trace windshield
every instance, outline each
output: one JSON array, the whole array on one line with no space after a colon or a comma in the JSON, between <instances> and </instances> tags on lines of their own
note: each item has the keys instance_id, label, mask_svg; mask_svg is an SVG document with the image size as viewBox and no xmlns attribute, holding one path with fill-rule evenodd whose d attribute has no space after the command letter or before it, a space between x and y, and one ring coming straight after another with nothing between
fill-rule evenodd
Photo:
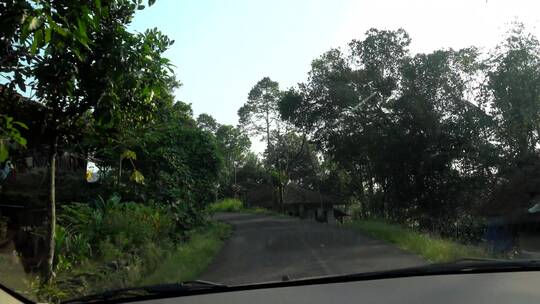
<instances>
[{"instance_id":1,"label":"windshield","mask_svg":"<svg viewBox=\"0 0 540 304\"><path fill-rule=\"evenodd\" d=\"M188 286L236 285L398 269L465 259L530 260L540 258L540 54L538 4L532 1L475 0L459 1L279 1L65 0L61 1L11 0L0 2L0 284L29 298L51 303L120 289L199 280Z\"/></svg>"}]
</instances>

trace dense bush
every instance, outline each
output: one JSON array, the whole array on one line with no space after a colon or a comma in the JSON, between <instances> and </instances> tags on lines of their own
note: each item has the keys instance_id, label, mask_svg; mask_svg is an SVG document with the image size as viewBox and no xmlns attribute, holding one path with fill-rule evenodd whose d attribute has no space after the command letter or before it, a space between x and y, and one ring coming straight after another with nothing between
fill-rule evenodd
<instances>
[{"instance_id":1,"label":"dense bush","mask_svg":"<svg viewBox=\"0 0 540 304\"><path fill-rule=\"evenodd\" d=\"M174 217L163 207L158 205L151 206L130 202L120 202L119 198L115 196L107 200L100 200L93 205L78 203L73 203L62 208L59 219L59 227L57 231L57 261L67 263L82 263L86 259L91 257L106 260L110 260L124 253L136 253L144 248L148 243L160 243L170 241L175 229ZM120 254L115 254L115 249Z\"/></svg>"},{"instance_id":2,"label":"dense bush","mask_svg":"<svg viewBox=\"0 0 540 304\"><path fill-rule=\"evenodd\" d=\"M227 198L210 205L209 210L211 212L229 212L240 211L244 209L244 207L243 202L237 199Z\"/></svg>"},{"instance_id":3,"label":"dense bush","mask_svg":"<svg viewBox=\"0 0 540 304\"><path fill-rule=\"evenodd\" d=\"M186 280L193 279L209 264L231 230L226 224L208 222L208 225L186 231L178 231L173 214L162 204L143 204L131 202L122 202L117 195L106 200L99 200L93 204L73 203L63 206L59 211L59 224L57 228L55 266L56 278L52 283L44 285L35 283L34 289L39 299L51 302L55 302L82 294L96 293L118 288L131 287L152 282L161 283L165 273L168 280Z\"/></svg>"},{"instance_id":4,"label":"dense bush","mask_svg":"<svg viewBox=\"0 0 540 304\"><path fill-rule=\"evenodd\" d=\"M192 116L192 111L190 106L181 102L177 102L165 107L161 110L153 121L147 123L143 128L127 128L118 135L121 139L119 144L102 143L102 147L96 152L96 156L102 161L101 166L106 168L106 177L102 180L103 186L103 193L118 192L124 200L133 200L147 204L154 201L168 207L172 212L178 228L188 230L204 223L205 215L203 211L214 199L214 191L222 165L222 160L213 135L198 128ZM135 183L132 177L135 171L145 177ZM119 164L119 157L128 150L132 157L120 160L123 165Z\"/></svg>"}]
</instances>

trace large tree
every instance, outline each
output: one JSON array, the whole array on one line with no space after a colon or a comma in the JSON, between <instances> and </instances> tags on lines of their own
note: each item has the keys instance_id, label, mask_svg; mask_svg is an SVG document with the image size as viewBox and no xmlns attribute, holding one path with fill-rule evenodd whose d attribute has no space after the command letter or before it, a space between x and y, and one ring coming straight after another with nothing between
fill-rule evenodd
<instances>
[{"instance_id":1,"label":"large tree","mask_svg":"<svg viewBox=\"0 0 540 304\"><path fill-rule=\"evenodd\" d=\"M93 123L96 131L107 137L111 130L125 122L144 123L156 107L161 94L168 94L173 77L166 59L160 55L170 46L171 41L155 29L141 34L130 33L127 28L137 10L143 8L142 1L80 1L72 0L48 2L18 0L2 6L3 11L18 21L2 29L7 31L2 38L3 52L7 50L7 56L2 58L1 73L8 81L8 88L14 88L15 83L22 92L31 87L33 99L47 109L46 118L47 126L51 133L49 145L50 187L47 227L47 256L43 276L46 282L51 278L54 254L56 211L56 162L58 147L76 138L70 135L84 124Z\"/></svg>"},{"instance_id":2,"label":"large tree","mask_svg":"<svg viewBox=\"0 0 540 304\"><path fill-rule=\"evenodd\" d=\"M280 132L283 124L280 118L278 104L281 94L278 82L272 81L269 77L265 77L257 82L255 86L250 90L247 101L238 111L239 121L239 125L251 135L256 136L261 136L266 142L267 150L271 145L271 133L274 131Z\"/></svg>"},{"instance_id":3,"label":"large tree","mask_svg":"<svg viewBox=\"0 0 540 304\"><path fill-rule=\"evenodd\" d=\"M197 123L198 127L204 130L212 133L215 134L219 127L219 123L217 122L215 118L208 114L204 113L201 113L197 118Z\"/></svg>"},{"instance_id":4,"label":"large tree","mask_svg":"<svg viewBox=\"0 0 540 304\"><path fill-rule=\"evenodd\" d=\"M301 136L294 132L289 132L284 134L273 134L274 138L274 145L267 151L265 160L268 165L275 170L275 172L282 180L280 184L286 185L289 180L307 188L318 188L317 174L319 174L319 160L313 145L307 142L305 137ZM281 168L281 171L276 171Z\"/></svg>"},{"instance_id":5,"label":"large tree","mask_svg":"<svg viewBox=\"0 0 540 304\"><path fill-rule=\"evenodd\" d=\"M342 177L350 183L351 191L361 202L366 214L404 221L414 220L429 226L438 224L435 219L456 217L461 207L474 200L470 186L474 184L479 190L493 168L491 141L489 130L490 118L469 92L479 68L476 49L452 50L441 50L428 54L410 55L407 49L410 42L408 35L402 30L392 31L368 30L365 39L351 42L347 53L335 48L314 61L306 83L284 94L279 106L282 116L299 128L309 131L310 137L327 159L338 165L334 172L347 172Z\"/></svg>"},{"instance_id":6,"label":"large tree","mask_svg":"<svg viewBox=\"0 0 540 304\"><path fill-rule=\"evenodd\" d=\"M224 182L225 185L232 185L233 196L237 198L239 190L237 176L238 170L244 163L250 147L251 146L251 142L247 134L243 133L241 129L228 125L222 125L217 130L215 135L219 147L225 161Z\"/></svg>"},{"instance_id":7,"label":"large tree","mask_svg":"<svg viewBox=\"0 0 540 304\"><path fill-rule=\"evenodd\" d=\"M522 24L515 24L509 32L506 38L496 49L486 63L487 71L486 101L490 106L497 122L497 137L501 142L509 162L515 164L517 160L526 158L535 152L540 139L540 44L537 38L527 33Z\"/></svg>"}]
</instances>

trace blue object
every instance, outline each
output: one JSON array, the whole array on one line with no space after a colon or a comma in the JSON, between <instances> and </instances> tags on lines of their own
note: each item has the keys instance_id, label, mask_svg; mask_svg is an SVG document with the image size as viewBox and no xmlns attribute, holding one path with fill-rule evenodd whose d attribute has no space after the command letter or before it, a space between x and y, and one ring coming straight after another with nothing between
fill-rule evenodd
<instances>
[{"instance_id":1,"label":"blue object","mask_svg":"<svg viewBox=\"0 0 540 304\"><path fill-rule=\"evenodd\" d=\"M0 169L0 181L7 179L7 178L11 172L13 168L12 162L8 160L8 161L5 162L3 167L4 168Z\"/></svg>"},{"instance_id":2,"label":"blue object","mask_svg":"<svg viewBox=\"0 0 540 304\"><path fill-rule=\"evenodd\" d=\"M488 224L486 232L486 240L488 244L492 251L498 253L507 252L513 249L514 245L514 240L511 227L509 224L498 222L493 222Z\"/></svg>"}]
</instances>

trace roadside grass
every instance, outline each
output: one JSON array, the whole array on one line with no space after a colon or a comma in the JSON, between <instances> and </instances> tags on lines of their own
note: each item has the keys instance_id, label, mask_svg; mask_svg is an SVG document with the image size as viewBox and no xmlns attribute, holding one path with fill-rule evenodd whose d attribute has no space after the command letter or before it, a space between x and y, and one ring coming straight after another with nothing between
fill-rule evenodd
<instances>
[{"instance_id":1,"label":"roadside grass","mask_svg":"<svg viewBox=\"0 0 540 304\"><path fill-rule=\"evenodd\" d=\"M478 247L460 244L454 241L433 236L427 234L414 231L397 225L375 220L355 220L343 226L357 230L373 237L387 241L395 245L404 250L417 254L431 262L435 262L439 263L446 262L450 262L462 258L487 258L491 256L483 249Z\"/></svg>"},{"instance_id":2,"label":"roadside grass","mask_svg":"<svg viewBox=\"0 0 540 304\"><path fill-rule=\"evenodd\" d=\"M228 238L231 232L231 226L221 222L213 222L203 229L194 231L189 241L181 245L157 267L157 269L150 274L139 281L137 285L146 285L168 283L177 283L196 279L210 264L223 245L225 240Z\"/></svg>"},{"instance_id":3,"label":"roadside grass","mask_svg":"<svg viewBox=\"0 0 540 304\"><path fill-rule=\"evenodd\" d=\"M235 212L252 214L263 215L269 215L282 217L287 216L283 214L272 210L258 207L248 207L244 206L243 202L237 199L230 198L226 198L215 203L211 205L208 210L212 213L219 212Z\"/></svg>"},{"instance_id":4,"label":"roadside grass","mask_svg":"<svg viewBox=\"0 0 540 304\"><path fill-rule=\"evenodd\" d=\"M209 210L211 212L231 212L240 211L244 209L244 205L243 202L237 199L230 198L226 198L226 199L221 200L210 205Z\"/></svg>"},{"instance_id":5,"label":"roadside grass","mask_svg":"<svg viewBox=\"0 0 540 304\"><path fill-rule=\"evenodd\" d=\"M82 295L99 293L114 289L165 283L176 283L195 279L207 268L221 248L231 232L231 227L227 224L213 221L199 228L189 232L187 241L177 244L170 242L157 243L149 242L143 244L136 255L129 254L121 255L122 260L116 260L95 258L87 260L82 264L60 273L54 281L49 284L41 285L37 279L29 283L34 291L36 298L41 301L54 303ZM119 248L108 246L107 252L118 252Z\"/></svg>"}]
</instances>

